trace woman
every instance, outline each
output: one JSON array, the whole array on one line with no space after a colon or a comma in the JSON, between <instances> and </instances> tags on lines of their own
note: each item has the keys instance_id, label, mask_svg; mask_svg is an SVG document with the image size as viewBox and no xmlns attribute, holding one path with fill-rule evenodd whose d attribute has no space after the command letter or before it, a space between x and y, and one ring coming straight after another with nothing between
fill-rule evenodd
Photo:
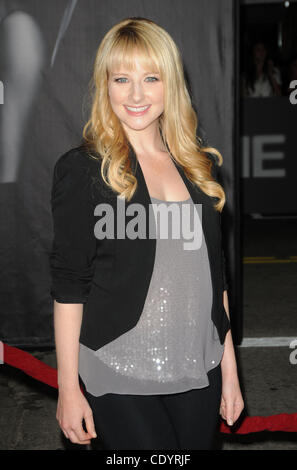
<instances>
[{"instance_id":1,"label":"woman","mask_svg":"<svg viewBox=\"0 0 297 470\"><path fill-rule=\"evenodd\" d=\"M52 285L59 392L57 418L65 436L75 443L88 444L97 436L96 443L104 449L212 449L220 413L230 426L237 420L243 408L229 321L227 287L221 247L220 214L225 202L224 191L212 174L215 164L206 152L213 152L222 163L221 153L210 147L204 147L196 136L197 120L185 83L179 51L169 34L152 21L141 18L128 18L115 25L104 37L97 52L94 69L94 92L90 119L85 126L83 144L60 157L55 166L52 193L52 208L55 234L51 259ZM164 223L171 233L163 238L158 230ZM173 229L179 228L182 214L182 235L172 236ZM159 214L161 207L172 210L173 216L166 219L166 210ZM194 223L193 242L185 246ZM140 210L137 221L131 219L136 207ZM85 396L80 392L79 375L82 381Z\"/></svg>"},{"instance_id":2,"label":"woman","mask_svg":"<svg viewBox=\"0 0 297 470\"><path fill-rule=\"evenodd\" d=\"M242 79L243 95L245 97L260 97L281 96L281 77L279 69L275 67L272 60L268 58L267 49L264 43L260 41L254 43L250 60L246 76Z\"/></svg>"}]
</instances>

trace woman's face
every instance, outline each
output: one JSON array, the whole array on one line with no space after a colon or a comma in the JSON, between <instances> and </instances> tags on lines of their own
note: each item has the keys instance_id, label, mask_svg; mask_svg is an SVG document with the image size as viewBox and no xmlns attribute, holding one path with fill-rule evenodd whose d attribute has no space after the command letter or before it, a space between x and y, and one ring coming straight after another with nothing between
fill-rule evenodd
<instances>
[{"instance_id":1,"label":"woman's face","mask_svg":"<svg viewBox=\"0 0 297 470\"><path fill-rule=\"evenodd\" d=\"M155 73L151 70L144 70L136 57L135 62L135 70L130 71L122 67L118 70L112 70L109 76L108 83L108 90L111 106L114 112L122 123L124 130L128 133L130 129L140 131L152 126L157 126L159 117L164 110L164 96L163 83L159 74ZM134 108L144 108L138 110Z\"/></svg>"},{"instance_id":2,"label":"woman's face","mask_svg":"<svg viewBox=\"0 0 297 470\"><path fill-rule=\"evenodd\" d=\"M262 43L258 43L254 45L253 52L254 59L260 61L264 61L265 60L267 55L267 51L265 45Z\"/></svg>"}]
</instances>

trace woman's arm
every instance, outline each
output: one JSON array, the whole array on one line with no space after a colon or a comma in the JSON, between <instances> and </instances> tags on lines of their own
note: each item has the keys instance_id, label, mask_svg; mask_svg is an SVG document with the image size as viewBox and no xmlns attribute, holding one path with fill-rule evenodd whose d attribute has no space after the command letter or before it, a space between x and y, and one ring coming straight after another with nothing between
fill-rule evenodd
<instances>
[{"instance_id":1,"label":"woman's arm","mask_svg":"<svg viewBox=\"0 0 297 470\"><path fill-rule=\"evenodd\" d=\"M237 366L234 349L231 330L230 328L226 335L225 340L225 344L224 353L222 361L222 365L225 374L237 374ZM230 321L228 298L227 290L224 290L223 295L223 302L229 321Z\"/></svg>"},{"instance_id":2,"label":"woman's arm","mask_svg":"<svg viewBox=\"0 0 297 470\"><path fill-rule=\"evenodd\" d=\"M92 412L87 401L80 390L78 371L79 343L79 339L83 310L83 304L65 304L54 301L54 323L56 352L58 372L58 382L59 394L56 417L63 432L73 443L84 444L89 444L91 439L96 436ZM87 432L83 430L82 423L83 418L85 420Z\"/></svg>"},{"instance_id":3,"label":"woman's arm","mask_svg":"<svg viewBox=\"0 0 297 470\"><path fill-rule=\"evenodd\" d=\"M53 220L54 235L52 248L50 256L50 264L52 281L51 286L51 294L54 300L54 321L59 393L56 417L65 436L70 439L73 443L88 444L95 433L92 411L86 399L80 389L78 372L79 356L79 341L83 312L83 304L87 302L94 271L94 263L96 252L96 241L93 231L93 212L90 193L89 169L86 158L76 150L71 150L62 156L56 163L54 171L51 200ZM82 424L84 418L88 433L83 430Z\"/></svg>"},{"instance_id":4,"label":"woman's arm","mask_svg":"<svg viewBox=\"0 0 297 470\"><path fill-rule=\"evenodd\" d=\"M231 331L231 328L227 333L225 339L225 344L223 356L221 363L222 377L222 395L220 411L222 418L226 420L229 425L232 425L239 417L244 407L244 403L241 392L237 371L237 366ZM223 295L223 302L227 315L230 321L228 298L227 290L224 290Z\"/></svg>"},{"instance_id":5,"label":"woman's arm","mask_svg":"<svg viewBox=\"0 0 297 470\"><path fill-rule=\"evenodd\" d=\"M223 358L221 362L222 378L222 396L221 400L220 413L223 419L226 419L229 425L232 425L238 418L244 406L244 404L241 393L239 383L237 372L237 367L232 337L231 329L229 329L225 338ZM227 292L229 287L227 279L226 260L224 250L222 245L221 255L222 271L223 302L228 318L230 321L228 298ZM214 163L212 167L212 172L215 180L218 181L218 166L210 153L211 158ZM222 223L221 213L219 213L220 217L220 227Z\"/></svg>"},{"instance_id":6,"label":"woman's arm","mask_svg":"<svg viewBox=\"0 0 297 470\"><path fill-rule=\"evenodd\" d=\"M280 81L281 83L280 75L278 69L276 69L275 70L274 65L272 60L269 60L268 63L268 77L272 86L274 95L277 96L281 96L282 92L281 91L281 86Z\"/></svg>"},{"instance_id":7,"label":"woman's arm","mask_svg":"<svg viewBox=\"0 0 297 470\"><path fill-rule=\"evenodd\" d=\"M57 363L58 377L58 384L59 390L79 390L78 364L79 352L79 337L82 319L83 304L68 304L58 303L55 299L54 304L54 321L55 339Z\"/></svg>"},{"instance_id":8,"label":"woman's arm","mask_svg":"<svg viewBox=\"0 0 297 470\"><path fill-rule=\"evenodd\" d=\"M79 348L79 339L83 310L83 304L67 304L59 303L54 300L54 323L56 351L58 374L58 384L59 394L56 417L62 430L66 437L74 443L81 444L89 444L91 439L96 436L92 412L87 401L81 392L79 384L78 368ZM83 418L85 420L87 432L83 430L82 423Z\"/></svg>"}]
</instances>

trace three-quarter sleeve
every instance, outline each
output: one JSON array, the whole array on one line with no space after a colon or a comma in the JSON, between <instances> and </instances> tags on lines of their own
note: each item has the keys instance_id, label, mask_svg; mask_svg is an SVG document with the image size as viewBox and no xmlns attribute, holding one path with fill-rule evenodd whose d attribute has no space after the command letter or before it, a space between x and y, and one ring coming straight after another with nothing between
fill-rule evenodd
<instances>
[{"instance_id":1,"label":"three-quarter sleeve","mask_svg":"<svg viewBox=\"0 0 297 470\"><path fill-rule=\"evenodd\" d=\"M227 290L229 289L229 285L227 280L226 269L226 261L224 251L222 248L222 266L223 284L223 290Z\"/></svg>"},{"instance_id":2,"label":"three-quarter sleeve","mask_svg":"<svg viewBox=\"0 0 297 470\"><path fill-rule=\"evenodd\" d=\"M58 158L54 168L51 196L51 204L53 227L53 240L50 255L50 261L51 283L50 294L59 303L86 303L90 289L94 270L96 251L96 239L94 235L93 218L93 212L90 194L90 182L88 176L88 168L83 156L72 150Z\"/></svg>"},{"instance_id":3,"label":"three-quarter sleeve","mask_svg":"<svg viewBox=\"0 0 297 470\"><path fill-rule=\"evenodd\" d=\"M223 290L228 290L229 286L227 279L226 268L226 258L224 250L222 245L221 250L221 256L222 276ZM218 169L217 162L215 156L209 153L207 155L211 160L213 164L211 169L212 173L213 176L216 181L218 180ZM220 220L220 228L221 226L221 213L219 214Z\"/></svg>"}]
</instances>

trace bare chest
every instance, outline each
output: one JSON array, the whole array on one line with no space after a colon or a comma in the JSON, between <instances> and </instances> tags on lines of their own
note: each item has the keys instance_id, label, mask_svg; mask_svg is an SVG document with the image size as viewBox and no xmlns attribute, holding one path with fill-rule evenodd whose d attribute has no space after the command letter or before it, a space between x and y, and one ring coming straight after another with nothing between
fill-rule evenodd
<instances>
[{"instance_id":1,"label":"bare chest","mask_svg":"<svg viewBox=\"0 0 297 470\"><path fill-rule=\"evenodd\" d=\"M189 199L190 195L184 182L173 162L169 158L164 162L157 162L147 158L146 160L140 160L138 163L140 164L146 183L150 197L152 197L166 201L181 201Z\"/></svg>"}]
</instances>

